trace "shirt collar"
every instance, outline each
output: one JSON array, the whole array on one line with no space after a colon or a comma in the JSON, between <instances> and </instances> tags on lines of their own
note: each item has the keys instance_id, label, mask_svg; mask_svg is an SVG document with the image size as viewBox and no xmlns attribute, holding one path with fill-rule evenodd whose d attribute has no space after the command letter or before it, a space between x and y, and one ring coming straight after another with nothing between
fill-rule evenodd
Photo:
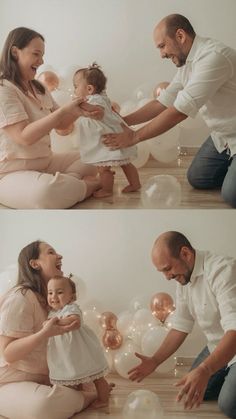
<instances>
[{"instance_id":1,"label":"shirt collar","mask_svg":"<svg viewBox=\"0 0 236 419\"><path fill-rule=\"evenodd\" d=\"M204 253L203 251L195 250L195 258L194 267L193 271L191 275L190 282L191 286L195 281L197 277L202 275L204 271Z\"/></svg>"},{"instance_id":2,"label":"shirt collar","mask_svg":"<svg viewBox=\"0 0 236 419\"><path fill-rule=\"evenodd\" d=\"M190 50L186 60L186 64L188 62L194 61L193 60L201 42L201 40L202 38L197 35L196 35L193 41L193 43Z\"/></svg>"}]
</instances>

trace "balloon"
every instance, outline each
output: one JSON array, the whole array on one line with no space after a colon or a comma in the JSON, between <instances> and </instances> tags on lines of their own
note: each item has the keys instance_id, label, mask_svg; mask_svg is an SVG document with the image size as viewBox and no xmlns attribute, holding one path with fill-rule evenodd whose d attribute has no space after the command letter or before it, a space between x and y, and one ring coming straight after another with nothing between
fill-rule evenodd
<instances>
[{"instance_id":1,"label":"balloon","mask_svg":"<svg viewBox=\"0 0 236 419\"><path fill-rule=\"evenodd\" d=\"M15 284L16 286L18 275L18 266L15 264L11 264L13 265L9 265L4 271L0 273L0 294L3 294L13 287Z\"/></svg>"},{"instance_id":2,"label":"balloon","mask_svg":"<svg viewBox=\"0 0 236 419\"><path fill-rule=\"evenodd\" d=\"M161 90L166 89L166 88L169 84L169 82L162 82L160 83L155 87L153 91L153 96L155 100L160 94L161 92Z\"/></svg>"},{"instance_id":3,"label":"balloon","mask_svg":"<svg viewBox=\"0 0 236 419\"><path fill-rule=\"evenodd\" d=\"M148 300L146 296L142 294L143 295L138 295L133 297L130 302L129 305L129 310L132 314L133 313L142 308L148 307Z\"/></svg>"},{"instance_id":4,"label":"balloon","mask_svg":"<svg viewBox=\"0 0 236 419\"><path fill-rule=\"evenodd\" d=\"M143 355L148 356L152 356L157 350L168 333L168 329L166 327L162 326L156 326L158 327L151 328L143 335L141 343L141 350ZM174 357L169 357L169 358L157 367L156 371L159 373L166 373L172 370L175 366L175 361Z\"/></svg>"},{"instance_id":5,"label":"balloon","mask_svg":"<svg viewBox=\"0 0 236 419\"><path fill-rule=\"evenodd\" d=\"M163 419L163 410L160 401L158 397L154 392L148 390L140 389L129 394L123 408L122 414L124 419Z\"/></svg>"},{"instance_id":6,"label":"balloon","mask_svg":"<svg viewBox=\"0 0 236 419\"><path fill-rule=\"evenodd\" d=\"M103 312L101 315L100 319L100 323L103 329L115 329L116 327L117 317L114 313L110 312Z\"/></svg>"},{"instance_id":7,"label":"balloon","mask_svg":"<svg viewBox=\"0 0 236 419\"><path fill-rule=\"evenodd\" d=\"M137 144L137 156L132 162L136 168L139 168L144 166L147 162L149 158L150 153L149 146L147 142L141 142Z\"/></svg>"},{"instance_id":8,"label":"balloon","mask_svg":"<svg viewBox=\"0 0 236 419\"><path fill-rule=\"evenodd\" d=\"M151 327L155 325L156 321L153 317L153 316L150 310L145 308L142 308L138 310L134 313L133 320L134 324L138 326L139 327L144 327L147 331L147 328Z\"/></svg>"},{"instance_id":9,"label":"balloon","mask_svg":"<svg viewBox=\"0 0 236 419\"><path fill-rule=\"evenodd\" d=\"M156 318L162 322L164 322L169 314L175 310L174 302L172 298L169 294L162 292L161 292L154 295L151 300L150 305L152 313Z\"/></svg>"},{"instance_id":10,"label":"balloon","mask_svg":"<svg viewBox=\"0 0 236 419\"><path fill-rule=\"evenodd\" d=\"M113 356L110 349L106 348L108 349L105 349L104 354L108 364L110 372L111 371L113 370Z\"/></svg>"},{"instance_id":11,"label":"balloon","mask_svg":"<svg viewBox=\"0 0 236 419\"><path fill-rule=\"evenodd\" d=\"M124 378L129 378L128 375L128 371L139 364L140 360L135 356L134 352L129 352L126 348L122 348L115 354L114 359L114 367L118 374Z\"/></svg>"},{"instance_id":12,"label":"balloon","mask_svg":"<svg viewBox=\"0 0 236 419\"><path fill-rule=\"evenodd\" d=\"M71 274L69 275L71 279L75 284L76 288L77 301L80 303L85 297L86 295L86 285L84 281L76 275Z\"/></svg>"},{"instance_id":13,"label":"balloon","mask_svg":"<svg viewBox=\"0 0 236 419\"><path fill-rule=\"evenodd\" d=\"M83 310L84 322L89 328L93 330L95 334L99 337L101 337L102 332L100 326L100 318L101 314L96 310L90 310L86 309L88 310Z\"/></svg>"},{"instance_id":14,"label":"balloon","mask_svg":"<svg viewBox=\"0 0 236 419\"><path fill-rule=\"evenodd\" d=\"M73 93L71 89L67 89L61 90L63 89L58 89L53 91L52 90L52 94L53 98L55 101L59 106L63 106L65 104L72 101Z\"/></svg>"},{"instance_id":15,"label":"balloon","mask_svg":"<svg viewBox=\"0 0 236 419\"><path fill-rule=\"evenodd\" d=\"M141 189L141 199L144 207L149 208L175 208L179 206L181 201L181 186L177 179L173 176L169 175L156 175L156 176L149 178L143 185Z\"/></svg>"},{"instance_id":16,"label":"balloon","mask_svg":"<svg viewBox=\"0 0 236 419\"><path fill-rule=\"evenodd\" d=\"M51 92L58 88L59 84L59 79L57 75L52 71L43 71L45 72L41 72L37 78L47 89Z\"/></svg>"},{"instance_id":17,"label":"balloon","mask_svg":"<svg viewBox=\"0 0 236 419\"><path fill-rule=\"evenodd\" d=\"M115 112L120 113L121 108L119 104L116 102L112 101L111 104L112 108Z\"/></svg>"},{"instance_id":18,"label":"balloon","mask_svg":"<svg viewBox=\"0 0 236 419\"><path fill-rule=\"evenodd\" d=\"M116 329L109 330L107 329L102 339L103 344L105 348L110 349L118 349L122 344L123 340L122 336L118 330Z\"/></svg>"},{"instance_id":19,"label":"balloon","mask_svg":"<svg viewBox=\"0 0 236 419\"><path fill-rule=\"evenodd\" d=\"M151 154L157 160L164 163L168 163L173 161L177 159L179 155L179 143L180 129L178 125L155 138L148 141Z\"/></svg>"},{"instance_id":20,"label":"balloon","mask_svg":"<svg viewBox=\"0 0 236 419\"><path fill-rule=\"evenodd\" d=\"M150 83L144 83L137 87L134 91L133 95L135 99L139 101L142 99L147 98L152 98L153 85L150 81ZM149 99L151 100L153 99Z\"/></svg>"},{"instance_id":21,"label":"balloon","mask_svg":"<svg viewBox=\"0 0 236 419\"><path fill-rule=\"evenodd\" d=\"M120 114L120 115L125 116L133 112L137 109L137 104L134 102L130 100L129 100L125 102L121 105Z\"/></svg>"},{"instance_id":22,"label":"balloon","mask_svg":"<svg viewBox=\"0 0 236 419\"><path fill-rule=\"evenodd\" d=\"M117 324L117 328L123 336L127 336L130 332L130 329L132 324L133 318L133 314L128 311L123 311L125 312L121 312L118 316Z\"/></svg>"}]
</instances>

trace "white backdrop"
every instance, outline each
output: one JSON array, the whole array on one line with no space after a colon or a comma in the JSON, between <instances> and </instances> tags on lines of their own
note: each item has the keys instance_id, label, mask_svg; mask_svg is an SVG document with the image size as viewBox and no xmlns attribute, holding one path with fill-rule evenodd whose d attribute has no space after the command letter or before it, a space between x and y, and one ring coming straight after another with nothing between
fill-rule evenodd
<instances>
[{"instance_id":1,"label":"white backdrop","mask_svg":"<svg viewBox=\"0 0 236 419\"><path fill-rule=\"evenodd\" d=\"M44 35L46 40L46 46L45 63L52 65L57 71L62 71L72 65L85 66L96 60L101 66L108 77L108 93L112 99L120 104L131 98L135 90L141 86L146 91L155 86L159 81L171 79L175 73L176 67L168 60L162 61L155 47L152 38L153 29L159 20L168 14L177 12L186 15L192 23L197 33L219 39L232 47L236 48L235 26L236 4L235 0L178 0L174 2L170 0L75 0L0 0L0 50L8 31L18 26L26 26L36 29ZM188 131L183 133L181 141L182 145L198 145L208 135L203 123L199 122L198 127L202 129L197 136Z\"/></svg>"}]
</instances>

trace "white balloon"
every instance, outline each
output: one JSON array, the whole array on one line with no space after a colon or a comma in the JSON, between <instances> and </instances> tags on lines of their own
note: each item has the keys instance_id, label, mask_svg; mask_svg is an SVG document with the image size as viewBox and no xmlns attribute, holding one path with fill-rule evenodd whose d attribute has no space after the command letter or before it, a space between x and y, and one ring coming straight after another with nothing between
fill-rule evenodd
<instances>
[{"instance_id":1,"label":"white balloon","mask_svg":"<svg viewBox=\"0 0 236 419\"><path fill-rule=\"evenodd\" d=\"M177 179L173 176L169 175L156 175L156 176L149 178L147 182L142 185L141 192L141 199L144 207L149 208L175 208L179 206L181 201L181 186Z\"/></svg>"},{"instance_id":2,"label":"white balloon","mask_svg":"<svg viewBox=\"0 0 236 419\"><path fill-rule=\"evenodd\" d=\"M80 302L84 300L86 296L86 285L84 281L79 277L75 275L72 274L71 279L75 284L76 288L76 294L78 303L80 304Z\"/></svg>"},{"instance_id":3,"label":"white balloon","mask_svg":"<svg viewBox=\"0 0 236 419\"><path fill-rule=\"evenodd\" d=\"M141 328L142 327L144 327L146 330L156 324L156 320L153 316L150 310L151 309L143 308L142 308L138 310L134 313L133 320L134 324Z\"/></svg>"},{"instance_id":4,"label":"white balloon","mask_svg":"<svg viewBox=\"0 0 236 419\"><path fill-rule=\"evenodd\" d=\"M130 331L129 338L133 341L135 345L140 346L141 346L141 343L143 335L146 333L147 329L145 326L138 326L137 324L133 323L133 324Z\"/></svg>"},{"instance_id":5,"label":"white balloon","mask_svg":"<svg viewBox=\"0 0 236 419\"><path fill-rule=\"evenodd\" d=\"M163 410L160 401L158 397L155 393L148 390L140 389L129 394L123 408L122 414L124 419L163 419Z\"/></svg>"},{"instance_id":6,"label":"white balloon","mask_svg":"<svg viewBox=\"0 0 236 419\"><path fill-rule=\"evenodd\" d=\"M164 163L168 163L173 161L177 159L179 155L180 145L179 146L180 129L178 125L164 133L155 138L148 141L151 154L157 160Z\"/></svg>"},{"instance_id":7,"label":"white balloon","mask_svg":"<svg viewBox=\"0 0 236 419\"><path fill-rule=\"evenodd\" d=\"M122 105L121 103L120 115L122 116L125 116L133 112L137 109L137 103L133 101L129 100L125 101Z\"/></svg>"},{"instance_id":8,"label":"white balloon","mask_svg":"<svg viewBox=\"0 0 236 419\"><path fill-rule=\"evenodd\" d=\"M103 331L100 325L100 321L101 315L97 310L83 310L83 315L84 323L97 335L99 339L102 337Z\"/></svg>"},{"instance_id":9,"label":"white balloon","mask_svg":"<svg viewBox=\"0 0 236 419\"><path fill-rule=\"evenodd\" d=\"M51 92L52 96L56 103L60 106L62 106L67 103L71 102L71 101L73 97L73 92L72 90L68 88L69 89L56 89Z\"/></svg>"},{"instance_id":10,"label":"white balloon","mask_svg":"<svg viewBox=\"0 0 236 419\"><path fill-rule=\"evenodd\" d=\"M133 297L131 300L129 304L129 310L132 314L133 313L142 308L147 308L149 305L149 297L146 296L142 294L143 295L138 295Z\"/></svg>"},{"instance_id":11,"label":"white balloon","mask_svg":"<svg viewBox=\"0 0 236 419\"><path fill-rule=\"evenodd\" d=\"M127 351L126 347L125 349L122 348L115 354L114 359L114 366L118 374L124 378L128 378L128 371L139 364L140 362L133 352Z\"/></svg>"},{"instance_id":12,"label":"white balloon","mask_svg":"<svg viewBox=\"0 0 236 419\"><path fill-rule=\"evenodd\" d=\"M4 271L0 273L0 294L3 294L13 287L15 284L16 286L18 275L18 268L16 264L11 264L13 265L9 265Z\"/></svg>"},{"instance_id":13,"label":"white balloon","mask_svg":"<svg viewBox=\"0 0 236 419\"><path fill-rule=\"evenodd\" d=\"M168 333L168 329L162 326L158 326L160 327L155 327L150 329L144 334L142 338L141 345L142 354L148 356L152 356L156 351L161 344ZM169 357L168 359L161 364L160 364L156 370L159 373L166 373L170 371L174 368L175 364L175 360L173 357Z\"/></svg>"},{"instance_id":14,"label":"white balloon","mask_svg":"<svg viewBox=\"0 0 236 419\"><path fill-rule=\"evenodd\" d=\"M127 336L130 332L130 329L132 324L133 318L133 314L128 311L125 311L118 314L117 324L117 328L123 336Z\"/></svg>"},{"instance_id":15,"label":"white balloon","mask_svg":"<svg viewBox=\"0 0 236 419\"><path fill-rule=\"evenodd\" d=\"M140 168L144 166L147 162L149 158L150 152L149 148L149 144L146 142L141 142L137 144L137 155L136 159L132 160L132 162L136 168Z\"/></svg>"}]
</instances>

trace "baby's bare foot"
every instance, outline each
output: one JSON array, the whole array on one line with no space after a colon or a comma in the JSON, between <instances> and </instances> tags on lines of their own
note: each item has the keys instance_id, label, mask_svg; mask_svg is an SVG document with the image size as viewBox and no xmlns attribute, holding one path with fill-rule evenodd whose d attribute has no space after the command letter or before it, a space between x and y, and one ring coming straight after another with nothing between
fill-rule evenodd
<instances>
[{"instance_id":1,"label":"baby's bare foot","mask_svg":"<svg viewBox=\"0 0 236 419\"><path fill-rule=\"evenodd\" d=\"M126 186L122 191L124 193L135 192L140 189L141 185L141 184L136 185L132 185L130 184Z\"/></svg>"}]
</instances>

